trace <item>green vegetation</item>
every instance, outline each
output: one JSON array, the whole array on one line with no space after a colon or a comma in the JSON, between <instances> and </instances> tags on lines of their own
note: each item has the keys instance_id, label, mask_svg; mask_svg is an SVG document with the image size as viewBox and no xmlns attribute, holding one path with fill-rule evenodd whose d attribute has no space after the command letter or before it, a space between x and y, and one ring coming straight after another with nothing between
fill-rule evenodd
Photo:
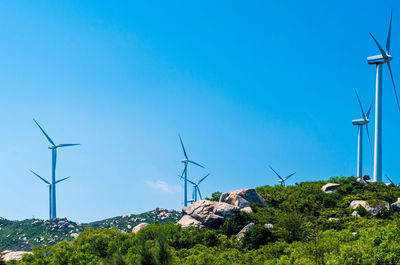
<instances>
[{"instance_id":1,"label":"green vegetation","mask_svg":"<svg viewBox=\"0 0 400 265\"><path fill-rule=\"evenodd\" d=\"M35 247L32 255L26 255L16 264L171 264L191 264L195 265L220 264L234 265L251 264L305 264L400 264L400 215L391 210L383 212L375 218L365 210L362 217L352 216L353 209L348 207L352 200L366 200L372 205L382 199L392 204L400 195L400 189L392 185L388 186L381 183L374 185L363 185L351 178L334 178L329 181L341 184L336 193L330 194L323 193L320 189L326 182L307 182L287 187L277 186L273 187L267 186L257 188L257 192L266 199L267 205L250 205L254 213L235 212L218 230L200 229L192 227L185 229L171 222L161 224L157 222L144 228L137 233L125 233L112 229L87 229L71 242L62 241L52 246ZM236 238L236 233L249 222L255 223L239 242ZM264 226L268 223L274 226Z\"/></svg>"},{"instance_id":2,"label":"green vegetation","mask_svg":"<svg viewBox=\"0 0 400 265\"><path fill-rule=\"evenodd\" d=\"M46 221L34 219L29 219L21 221L12 221L0 218L0 248L10 250L22 250L29 251L36 246L52 245L58 242L65 240L70 241L79 235L78 234L88 228L113 228L125 232L130 232L137 225L143 222L152 223L156 221L160 223L172 222L176 222L181 218L181 213L176 211L157 208L157 209L137 215L125 215L85 224L81 224L62 218Z\"/></svg>"},{"instance_id":3,"label":"green vegetation","mask_svg":"<svg viewBox=\"0 0 400 265\"><path fill-rule=\"evenodd\" d=\"M220 197L222 194L223 193L216 191L218 192L215 192L211 194L211 198L206 197L205 199L207 200L214 201L219 201Z\"/></svg>"}]
</instances>

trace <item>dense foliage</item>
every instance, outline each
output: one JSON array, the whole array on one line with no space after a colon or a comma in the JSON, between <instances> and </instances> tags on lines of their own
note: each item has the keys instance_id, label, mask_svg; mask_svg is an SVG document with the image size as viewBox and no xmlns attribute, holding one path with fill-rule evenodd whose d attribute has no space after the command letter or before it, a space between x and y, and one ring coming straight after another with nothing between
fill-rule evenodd
<instances>
[{"instance_id":1,"label":"dense foliage","mask_svg":"<svg viewBox=\"0 0 400 265\"><path fill-rule=\"evenodd\" d=\"M85 229L90 228L98 229L99 228L113 228L125 232L129 232L137 225L143 222L152 223L156 221L160 223L172 222L176 222L181 218L181 213L177 211L157 208L155 210L136 215L133 214L115 217L103 220L85 224L80 224L69 220L65 218L59 218L45 221L36 219L29 219L21 221L11 221L6 219L0 218L0 248L11 250L25 250L29 251L35 246L51 245L64 240L70 241Z\"/></svg>"},{"instance_id":2,"label":"dense foliage","mask_svg":"<svg viewBox=\"0 0 400 265\"><path fill-rule=\"evenodd\" d=\"M372 205L380 199L392 203L400 196L400 189L392 185L388 186L381 183L374 185L364 185L356 182L354 178L335 178L329 181L341 184L336 193L330 194L323 193L320 189L326 182L307 182L288 187L278 186L273 187L267 186L256 189L267 201L267 205L251 205L254 213L235 212L219 230L199 229L191 227L183 230L179 225L171 223L162 224L156 223L148 226L136 233L124 233L111 229L88 229L81 233L78 238L69 243L64 241L53 246L35 247L32 255L25 255L18 264L191 264L195 265L208 264L305 264L400 264L400 215L389 210L376 217L365 211L362 217L351 216L353 210L348 207L352 200L361 199L366 200ZM236 238L236 232L250 222L256 223L245 234L239 242ZM266 223L274 225L267 228Z\"/></svg>"}]
</instances>

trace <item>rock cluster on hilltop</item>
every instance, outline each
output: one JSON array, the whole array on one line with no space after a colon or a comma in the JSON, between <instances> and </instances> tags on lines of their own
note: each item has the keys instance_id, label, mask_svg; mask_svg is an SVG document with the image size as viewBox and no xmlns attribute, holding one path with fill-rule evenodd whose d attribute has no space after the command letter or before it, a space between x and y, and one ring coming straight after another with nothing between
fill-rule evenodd
<instances>
[{"instance_id":1,"label":"rock cluster on hilltop","mask_svg":"<svg viewBox=\"0 0 400 265\"><path fill-rule=\"evenodd\" d=\"M335 193L337 188L341 185L340 184L334 183L328 183L323 186L322 186L321 190L325 193L332 194L330 193Z\"/></svg>"},{"instance_id":2,"label":"rock cluster on hilltop","mask_svg":"<svg viewBox=\"0 0 400 265\"><path fill-rule=\"evenodd\" d=\"M245 208L250 206L250 202L251 203L265 204L266 203L265 199L260 196L254 189L242 189L238 190L227 193L222 194L220 198L219 202L223 202L236 206L241 209Z\"/></svg>"},{"instance_id":3,"label":"rock cluster on hilltop","mask_svg":"<svg viewBox=\"0 0 400 265\"><path fill-rule=\"evenodd\" d=\"M355 180L360 183L365 185L370 184L376 184L377 182L373 180L372 181L368 175L363 175L365 176L359 177Z\"/></svg>"},{"instance_id":4,"label":"rock cluster on hilltop","mask_svg":"<svg viewBox=\"0 0 400 265\"><path fill-rule=\"evenodd\" d=\"M202 228L219 228L229 216L237 209L242 211L251 212L251 208L248 206L252 203L264 204L267 202L253 189L242 189L226 193L221 195L219 202L204 200L198 201L189 206L182 208L183 216L178 223L184 228L191 226Z\"/></svg>"},{"instance_id":5,"label":"rock cluster on hilltop","mask_svg":"<svg viewBox=\"0 0 400 265\"><path fill-rule=\"evenodd\" d=\"M388 202L384 201L380 201L376 202L372 207L366 200L354 200L350 203L349 207L352 209L356 209L360 206L361 206L368 212L374 216L378 216L379 215L386 210L390 210L390 206Z\"/></svg>"}]
</instances>

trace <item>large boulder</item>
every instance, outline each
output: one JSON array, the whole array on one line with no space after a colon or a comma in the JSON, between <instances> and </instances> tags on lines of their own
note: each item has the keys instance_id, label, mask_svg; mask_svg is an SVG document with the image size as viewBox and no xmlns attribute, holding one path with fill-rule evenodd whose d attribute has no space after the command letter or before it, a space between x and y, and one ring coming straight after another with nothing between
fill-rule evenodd
<instances>
[{"instance_id":1,"label":"large boulder","mask_svg":"<svg viewBox=\"0 0 400 265\"><path fill-rule=\"evenodd\" d=\"M374 216L378 216L380 214L385 210L389 210L390 208L390 206L388 202L384 201L380 201L376 202L372 207L366 200L355 200L351 202L349 206L351 209L355 209L361 206L370 213Z\"/></svg>"},{"instance_id":2,"label":"large boulder","mask_svg":"<svg viewBox=\"0 0 400 265\"><path fill-rule=\"evenodd\" d=\"M370 184L375 184L378 182L371 179L370 178L368 175L363 175L365 176L359 177L355 180L360 183L365 185Z\"/></svg>"},{"instance_id":3,"label":"large boulder","mask_svg":"<svg viewBox=\"0 0 400 265\"><path fill-rule=\"evenodd\" d=\"M219 228L224 222L238 207L225 203L206 200L200 200L187 207L184 207L182 211L183 211L184 215L178 223L182 225L182 227L194 226L202 228Z\"/></svg>"},{"instance_id":4,"label":"large boulder","mask_svg":"<svg viewBox=\"0 0 400 265\"><path fill-rule=\"evenodd\" d=\"M250 223L248 224L244 227L241 230L237 235L237 237L236 235L238 241L242 239L247 231L254 225L254 223Z\"/></svg>"},{"instance_id":5,"label":"large boulder","mask_svg":"<svg viewBox=\"0 0 400 265\"><path fill-rule=\"evenodd\" d=\"M135 226L132 230L133 233L136 233L148 225L149 224L144 222L142 223L141 223Z\"/></svg>"},{"instance_id":6,"label":"large boulder","mask_svg":"<svg viewBox=\"0 0 400 265\"><path fill-rule=\"evenodd\" d=\"M400 210L400 198L398 198L397 201L391 204L391 209L396 212L399 212Z\"/></svg>"},{"instance_id":7,"label":"large boulder","mask_svg":"<svg viewBox=\"0 0 400 265\"><path fill-rule=\"evenodd\" d=\"M238 190L227 193L222 194L219 201L221 203L227 203L235 206L239 208L242 208L249 207L250 203L264 204L266 203L265 199L260 196L254 189L241 189L239 190Z\"/></svg>"},{"instance_id":8,"label":"large boulder","mask_svg":"<svg viewBox=\"0 0 400 265\"><path fill-rule=\"evenodd\" d=\"M20 251L19 251L6 250L1 253L1 257L0 257L4 262L17 261L21 260L21 259L24 254L32 254L32 252Z\"/></svg>"},{"instance_id":9,"label":"large boulder","mask_svg":"<svg viewBox=\"0 0 400 265\"><path fill-rule=\"evenodd\" d=\"M331 194L329 193L335 193L337 188L341 185L340 184L334 183L328 183L323 186L322 186L321 190L325 193Z\"/></svg>"},{"instance_id":10,"label":"large boulder","mask_svg":"<svg viewBox=\"0 0 400 265\"><path fill-rule=\"evenodd\" d=\"M190 226L200 227L201 229L202 225L200 221L198 221L189 215L184 215L178 222L178 224L181 224L182 228L186 228Z\"/></svg>"}]
</instances>

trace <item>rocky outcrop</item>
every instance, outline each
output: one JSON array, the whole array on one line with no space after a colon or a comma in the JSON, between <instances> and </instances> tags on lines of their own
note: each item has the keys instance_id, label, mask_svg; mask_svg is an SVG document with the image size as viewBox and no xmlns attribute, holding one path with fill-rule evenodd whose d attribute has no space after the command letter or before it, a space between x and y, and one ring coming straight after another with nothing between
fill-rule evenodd
<instances>
[{"instance_id":1,"label":"rocky outcrop","mask_svg":"<svg viewBox=\"0 0 400 265\"><path fill-rule=\"evenodd\" d=\"M186 228L190 226L201 227L202 227L202 223L199 221L198 221L192 217L188 215L184 215L178 222L178 224L181 224L182 228Z\"/></svg>"},{"instance_id":2,"label":"rocky outcrop","mask_svg":"<svg viewBox=\"0 0 400 265\"><path fill-rule=\"evenodd\" d=\"M135 226L132 230L133 233L136 233L148 225L149 224L144 222L142 223L141 223Z\"/></svg>"},{"instance_id":3,"label":"rocky outcrop","mask_svg":"<svg viewBox=\"0 0 400 265\"><path fill-rule=\"evenodd\" d=\"M372 181L368 175L363 175L365 176L359 177L357 178L356 181L365 185L370 184L376 184L377 182L373 180Z\"/></svg>"},{"instance_id":4,"label":"rocky outcrop","mask_svg":"<svg viewBox=\"0 0 400 265\"><path fill-rule=\"evenodd\" d=\"M335 193L337 188L341 185L340 184L334 183L328 183L323 186L322 186L321 190L325 193L332 194L330 193Z\"/></svg>"},{"instance_id":5,"label":"rocky outcrop","mask_svg":"<svg viewBox=\"0 0 400 265\"><path fill-rule=\"evenodd\" d=\"M275 226L273 224L267 223L263 225L265 226L264 227L268 228L269 229L273 228Z\"/></svg>"},{"instance_id":6,"label":"rocky outcrop","mask_svg":"<svg viewBox=\"0 0 400 265\"><path fill-rule=\"evenodd\" d=\"M266 203L265 199L260 196L254 189L243 189L225 193L221 195L219 202L204 200L198 201L189 206L182 208L183 216L178 223L184 228L191 226L202 228L210 228L214 229L219 228L232 213L237 209L249 213L253 212L250 206L251 203L264 204Z\"/></svg>"},{"instance_id":7,"label":"rocky outcrop","mask_svg":"<svg viewBox=\"0 0 400 265\"><path fill-rule=\"evenodd\" d=\"M363 200L355 200L351 202L349 206L351 209L355 209L361 206L370 213L374 216L378 216L380 214L385 210L389 210L390 208L389 202L383 201L376 202L372 207L367 201Z\"/></svg>"},{"instance_id":8,"label":"rocky outcrop","mask_svg":"<svg viewBox=\"0 0 400 265\"><path fill-rule=\"evenodd\" d=\"M400 198L398 198L397 201L391 204L391 209L396 212L399 212L400 210Z\"/></svg>"},{"instance_id":9,"label":"rocky outcrop","mask_svg":"<svg viewBox=\"0 0 400 265\"><path fill-rule=\"evenodd\" d=\"M252 207L245 207L239 210L247 213L251 213L254 211L250 208Z\"/></svg>"},{"instance_id":10,"label":"rocky outcrop","mask_svg":"<svg viewBox=\"0 0 400 265\"><path fill-rule=\"evenodd\" d=\"M1 253L1 257L4 262L17 261L21 260L22 255L27 254L32 254L32 252L20 251L16 251L6 250Z\"/></svg>"},{"instance_id":11,"label":"rocky outcrop","mask_svg":"<svg viewBox=\"0 0 400 265\"><path fill-rule=\"evenodd\" d=\"M187 207L184 207L182 211L183 211L184 215L178 223L182 225L182 227L195 226L201 228L217 228L233 213L235 209L239 208L226 203L204 200L200 200Z\"/></svg>"},{"instance_id":12,"label":"rocky outcrop","mask_svg":"<svg viewBox=\"0 0 400 265\"><path fill-rule=\"evenodd\" d=\"M241 189L239 190L238 190L227 193L222 194L219 201L233 205L239 208L243 208L248 207L251 203L264 204L266 203L265 199L260 196L254 189Z\"/></svg>"},{"instance_id":13,"label":"rocky outcrop","mask_svg":"<svg viewBox=\"0 0 400 265\"><path fill-rule=\"evenodd\" d=\"M356 212L358 211L353 211L351 215L357 217L362 217Z\"/></svg>"},{"instance_id":14,"label":"rocky outcrop","mask_svg":"<svg viewBox=\"0 0 400 265\"><path fill-rule=\"evenodd\" d=\"M254 226L254 223L249 223L249 224L242 228L242 229L237 235L237 237L236 235L238 241L242 239L247 231L253 226Z\"/></svg>"}]
</instances>

